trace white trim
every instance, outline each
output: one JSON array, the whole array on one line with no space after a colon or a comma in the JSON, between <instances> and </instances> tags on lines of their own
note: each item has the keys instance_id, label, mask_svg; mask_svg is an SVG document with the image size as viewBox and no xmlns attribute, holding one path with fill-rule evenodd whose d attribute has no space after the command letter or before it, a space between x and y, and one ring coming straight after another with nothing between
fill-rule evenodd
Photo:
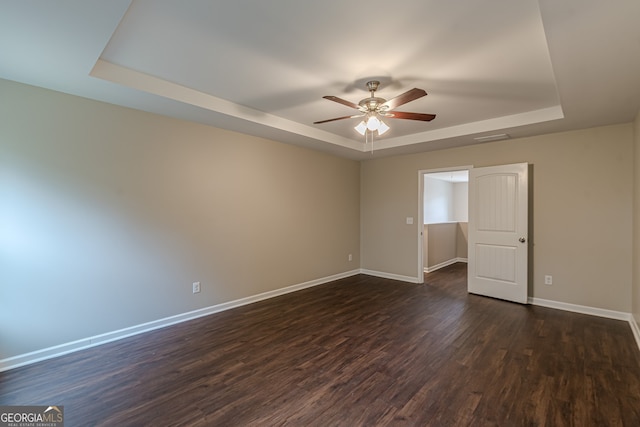
<instances>
[{"instance_id":1,"label":"white trim","mask_svg":"<svg viewBox=\"0 0 640 427\"><path fill-rule=\"evenodd\" d=\"M639 348L640 350L640 327L632 314L629 317L629 323L633 333L634 337Z\"/></svg>"},{"instance_id":2,"label":"white trim","mask_svg":"<svg viewBox=\"0 0 640 427\"><path fill-rule=\"evenodd\" d=\"M424 241L424 231L425 227L424 220L424 171L420 170L418 172L418 217L416 223L417 223L418 245L418 266L418 276L423 276L424 260L426 256L428 248L425 248ZM421 283L425 283L423 279Z\"/></svg>"},{"instance_id":3,"label":"white trim","mask_svg":"<svg viewBox=\"0 0 640 427\"><path fill-rule=\"evenodd\" d=\"M613 319L617 320L630 321L631 315L630 313L616 311L598 308L567 303L530 297L528 299L528 303L544 307L557 309L584 314Z\"/></svg>"},{"instance_id":4,"label":"white trim","mask_svg":"<svg viewBox=\"0 0 640 427\"><path fill-rule=\"evenodd\" d=\"M631 329L638 348L640 349L640 327L631 313L622 312L573 304L555 301L529 297L528 299L528 303L549 308L596 316L618 320L627 321Z\"/></svg>"},{"instance_id":5,"label":"white trim","mask_svg":"<svg viewBox=\"0 0 640 427\"><path fill-rule=\"evenodd\" d=\"M122 339L212 314L319 285L360 274L365 274L378 277L418 284L423 282L414 277L400 275L363 269L359 269L337 274L323 278L310 281L216 305L122 329L27 353L0 360L0 372L31 364ZM533 305L619 320L628 321L637 344L640 349L640 327L632 315L628 313L529 297L528 302ZM466 262L460 258L460 262Z\"/></svg>"},{"instance_id":6,"label":"white trim","mask_svg":"<svg viewBox=\"0 0 640 427\"><path fill-rule=\"evenodd\" d=\"M354 270L306 282L216 305L172 316L114 331L66 343L0 360L0 372L31 364L114 341L198 318L289 293L359 274L361 270Z\"/></svg>"},{"instance_id":7,"label":"white trim","mask_svg":"<svg viewBox=\"0 0 640 427\"><path fill-rule=\"evenodd\" d=\"M424 184L424 178L426 174L455 171L460 171L464 170L469 171L475 167L472 165L463 165L461 166L457 166L429 169L422 169L418 170L418 221L416 221L418 229L418 273L419 281L416 283L424 283L423 274L426 270L424 263L425 255L427 248L424 247Z\"/></svg>"},{"instance_id":8,"label":"white trim","mask_svg":"<svg viewBox=\"0 0 640 427\"><path fill-rule=\"evenodd\" d=\"M370 270L365 269L361 269L359 273L372 276L389 279L412 283L421 284L424 282L423 277L415 277L400 275L396 274Z\"/></svg>"},{"instance_id":9,"label":"white trim","mask_svg":"<svg viewBox=\"0 0 640 427\"><path fill-rule=\"evenodd\" d=\"M430 273L458 262L462 262L467 263L469 259L465 258L458 257L443 262L430 267L423 268L425 273Z\"/></svg>"}]
</instances>

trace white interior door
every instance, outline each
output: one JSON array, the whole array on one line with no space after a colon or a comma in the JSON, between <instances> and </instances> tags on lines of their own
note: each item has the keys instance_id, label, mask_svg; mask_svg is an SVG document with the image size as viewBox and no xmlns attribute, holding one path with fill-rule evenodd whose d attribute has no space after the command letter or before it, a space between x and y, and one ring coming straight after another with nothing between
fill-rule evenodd
<instances>
[{"instance_id":1,"label":"white interior door","mask_svg":"<svg viewBox=\"0 0 640 427\"><path fill-rule=\"evenodd\" d=\"M528 258L528 163L515 164L471 169L469 174L468 291L472 293L527 304L528 282L527 262Z\"/></svg>"}]
</instances>

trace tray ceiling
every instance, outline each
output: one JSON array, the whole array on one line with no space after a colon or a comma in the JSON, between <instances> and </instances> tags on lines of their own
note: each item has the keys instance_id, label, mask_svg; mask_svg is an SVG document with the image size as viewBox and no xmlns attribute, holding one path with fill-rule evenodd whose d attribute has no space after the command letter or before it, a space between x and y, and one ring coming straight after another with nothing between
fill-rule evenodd
<instances>
[{"instance_id":1,"label":"tray ceiling","mask_svg":"<svg viewBox=\"0 0 640 427\"><path fill-rule=\"evenodd\" d=\"M238 0L231 2L152 0L117 1L13 2L0 5L0 48L7 53L0 67L0 77L56 90L322 150L354 159L371 157L363 137L354 130L356 119L313 125L314 121L352 114L354 110L321 98L331 94L355 102L368 96L364 83L373 77L383 82L377 95L388 99L414 87L425 89L430 95L400 107L400 111L435 113L437 117L431 122L389 119L390 132L374 140L375 156L422 151L477 143L476 137L504 132L514 137L631 121L640 108L640 32L636 17L640 16L640 1L622 0L606 4L597 0L539 1L488 0L481 2L424 0L348 2L331 0L320 2Z\"/></svg>"}]
</instances>

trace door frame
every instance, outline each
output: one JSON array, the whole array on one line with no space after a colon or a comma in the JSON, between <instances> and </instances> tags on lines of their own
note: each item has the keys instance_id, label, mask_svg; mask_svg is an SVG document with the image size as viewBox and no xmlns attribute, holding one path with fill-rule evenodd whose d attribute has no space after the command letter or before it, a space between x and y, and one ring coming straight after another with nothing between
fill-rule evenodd
<instances>
[{"instance_id":1,"label":"door frame","mask_svg":"<svg viewBox=\"0 0 640 427\"><path fill-rule=\"evenodd\" d=\"M472 165L460 165L462 166L457 166L429 169L423 169L418 171L418 220L416 221L417 225L418 255L418 284L424 284L424 240L423 236L424 226L424 176L432 173L462 171L465 170L469 171L475 167Z\"/></svg>"}]
</instances>

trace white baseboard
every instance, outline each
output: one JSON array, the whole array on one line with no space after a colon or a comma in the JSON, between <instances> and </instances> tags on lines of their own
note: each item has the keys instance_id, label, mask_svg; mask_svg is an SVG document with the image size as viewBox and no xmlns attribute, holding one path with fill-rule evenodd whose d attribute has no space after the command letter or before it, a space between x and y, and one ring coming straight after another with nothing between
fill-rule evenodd
<instances>
[{"instance_id":1,"label":"white baseboard","mask_svg":"<svg viewBox=\"0 0 640 427\"><path fill-rule=\"evenodd\" d=\"M0 372L31 364L132 336L234 308L334 281L359 274L365 274L373 276L412 283L422 283L422 278L413 277L363 269L358 269L310 281L216 305L122 329L39 350L24 354L0 360ZM632 315L628 313L572 304L530 297L528 300L529 304L579 313L620 320L628 321L636 341L640 349L640 327ZM455 262L467 262L461 259Z\"/></svg>"},{"instance_id":2,"label":"white baseboard","mask_svg":"<svg viewBox=\"0 0 640 427\"><path fill-rule=\"evenodd\" d=\"M634 337L639 348L640 348L640 328L636 320L633 315L630 315L629 323L631 327Z\"/></svg>"},{"instance_id":3,"label":"white baseboard","mask_svg":"<svg viewBox=\"0 0 640 427\"><path fill-rule=\"evenodd\" d=\"M425 267L424 270L425 273L430 273L437 270L448 266L454 264L458 262L462 262L467 263L468 259L467 258L463 258L457 257L430 267Z\"/></svg>"},{"instance_id":4,"label":"white baseboard","mask_svg":"<svg viewBox=\"0 0 640 427\"><path fill-rule=\"evenodd\" d=\"M326 283L359 274L361 270L350 271L302 283L240 299L172 316L114 331L23 354L0 360L0 372L31 364L121 339L172 325L245 305Z\"/></svg>"},{"instance_id":5,"label":"white baseboard","mask_svg":"<svg viewBox=\"0 0 640 427\"><path fill-rule=\"evenodd\" d=\"M414 277L401 275L390 273L383 272L364 269L360 269L360 273L372 276L389 279L412 283L423 283L423 278Z\"/></svg>"},{"instance_id":6,"label":"white baseboard","mask_svg":"<svg viewBox=\"0 0 640 427\"><path fill-rule=\"evenodd\" d=\"M639 349L640 349L640 327L631 313L622 312L585 306L536 298L529 297L527 301L531 304L556 309L590 315L618 320L627 321L629 324Z\"/></svg>"},{"instance_id":7,"label":"white baseboard","mask_svg":"<svg viewBox=\"0 0 640 427\"><path fill-rule=\"evenodd\" d=\"M559 309L562 310L601 317L619 320L629 321L631 316L630 313L616 311L573 304L555 301L529 297L527 301L531 304L549 308Z\"/></svg>"}]
</instances>

